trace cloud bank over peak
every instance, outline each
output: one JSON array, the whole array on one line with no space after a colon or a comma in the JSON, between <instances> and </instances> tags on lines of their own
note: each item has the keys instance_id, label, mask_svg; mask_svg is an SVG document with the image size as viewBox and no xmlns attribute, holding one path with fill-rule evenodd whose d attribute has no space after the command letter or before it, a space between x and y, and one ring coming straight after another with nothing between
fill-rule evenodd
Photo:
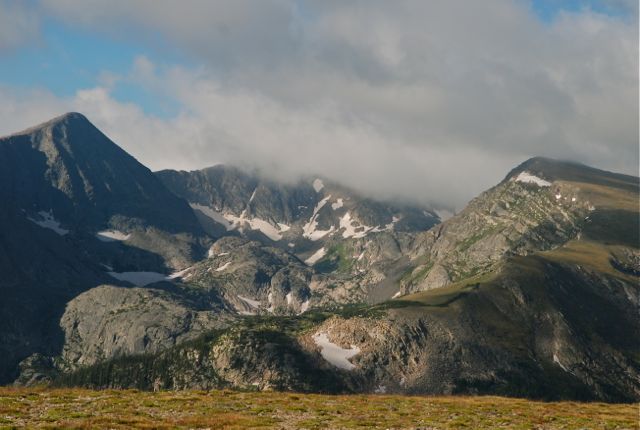
<instances>
[{"instance_id":1,"label":"cloud bank over peak","mask_svg":"<svg viewBox=\"0 0 640 430\"><path fill-rule=\"evenodd\" d=\"M469 1L322 1L290 0L190 2L188 7L171 1L40 1L38 13L72 27L96 32L117 40L134 40L149 49L125 70L107 70L95 87L79 89L72 96L60 97L43 90L0 88L4 101L0 130L10 132L29 119L66 110L80 110L127 150L153 168L195 169L222 162L257 168L283 181L314 173L334 178L369 194L457 207L498 180L515 164L534 155L571 159L605 168L638 174L638 14L610 15L589 8L558 12L552 21L540 20L528 2L503 0ZM176 114L161 118L115 96L119 84L137 87L177 105ZM175 51L186 57L185 62L162 61L162 50ZM623 1L610 4L618 10L633 10L633 4Z\"/></svg>"}]
</instances>

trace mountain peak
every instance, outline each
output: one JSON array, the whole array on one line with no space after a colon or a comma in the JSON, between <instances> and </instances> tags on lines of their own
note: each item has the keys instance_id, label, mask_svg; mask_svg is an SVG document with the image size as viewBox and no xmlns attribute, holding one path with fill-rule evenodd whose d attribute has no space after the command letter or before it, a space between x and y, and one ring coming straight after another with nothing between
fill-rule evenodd
<instances>
[{"instance_id":1,"label":"mountain peak","mask_svg":"<svg viewBox=\"0 0 640 430\"><path fill-rule=\"evenodd\" d=\"M598 184L613 187L634 190L638 190L638 177L618 173L614 173L588 166L578 162L562 160L558 160L544 157L533 157L520 164L509 172L506 176L503 182L507 181L523 172L542 178L544 180L551 182L558 180Z\"/></svg>"},{"instance_id":2,"label":"mountain peak","mask_svg":"<svg viewBox=\"0 0 640 430\"><path fill-rule=\"evenodd\" d=\"M553 176L556 171L569 167L574 169L584 168L588 167L579 163L554 159L540 156L536 156L528 159L520 164L510 171L506 178L508 178L525 171L542 175L542 176L549 175L549 179L553 179Z\"/></svg>"},{"instance_id":3,"label":"mountain peak","mask_svg":"<svg viewBox=\"0 0 640 430\"><path fill-rule=\"evenodd\" d=\"M60 125L64 125L76 127L81 126L90 126L95 127L88 119L87 117L80 113L76 112L69 112L53 118L47 121L27 130L41 129L55 126Z\"/></svg>"},{"instance_id":4,"label":"mountain peak","mask_svg":"<svg viewBox=\"0 0 640 430\"><path fill-rule=\"evenodd\" d=\"M27 135L50 128L62 125L71 126L74 128L89 126L95 128L95 127L83 114L76 112L68 112L41 123L18 132L13 133L5 137L22 136Z\"/></svg>"},{"instance_id":5,"label":"mountain peak","mask_svg":"<svg viewBox=\"0 0 640 430\"><path fill-rule=\"evenodd\" d=\"M83 114L76 112L68 112L66 113L61 115L50 120L50 122L76 121L90 122Z\"/></svg>"}]
</instances>

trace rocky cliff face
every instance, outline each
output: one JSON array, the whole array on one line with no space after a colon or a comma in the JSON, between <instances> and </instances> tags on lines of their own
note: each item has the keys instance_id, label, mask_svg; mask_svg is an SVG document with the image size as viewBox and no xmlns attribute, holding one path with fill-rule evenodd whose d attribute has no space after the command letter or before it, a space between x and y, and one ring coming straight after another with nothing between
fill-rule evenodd
<instances>
[{"instance_id":1,"label":"rocky cliff face","mask_svg":"<svg viewBox=\"0 0 640 430\"><path fill-rule=\"evenodd\" d=\"M209 330L224 326L229 317L224 311L219 299L214 293L205 298L204 294L192 295L170 289L164 289L159 285L155 288L126 288L111 286L102 286L94 288L80 295L69 303L60 321L65 338L65 342L60 359L60 367L67 370L96 363L105 359L125 355L157 352L198 336Z\"/></svg>"},{"instance_id":2,"label":"rocky cliff face","mask_svg":"<svg viewBox=\"0 0 640 430\"><path fill-rule=\"evenodd\" d=\"M208 258L181 273L181 281L201 289L204 288L218 291L225 305L229 308L242 315L273 314L299 314L309 309L311 297L310 283L314 274L313 270L293 255L277 248L264 246L257 242L237 237L226 237L217 241L210 249Z\"/></svg>"}]
</instances>

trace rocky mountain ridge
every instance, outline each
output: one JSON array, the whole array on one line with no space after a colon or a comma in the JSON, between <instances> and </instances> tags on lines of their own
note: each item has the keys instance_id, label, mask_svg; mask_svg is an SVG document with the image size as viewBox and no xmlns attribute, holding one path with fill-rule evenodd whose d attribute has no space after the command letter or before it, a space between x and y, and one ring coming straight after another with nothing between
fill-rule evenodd
<instances>
[{"instance_id":1,"label":"rocky mountain ridge","mask_svg":"<svg viewBox=\"0 0 640 430\"><path fill-rule=\"evenodd\" d=\"M0 210L0 268L7 274L0 282L4 300L0 312L11 325L0 333L0 377L7 382L16 377L20 359L19 384L43 382L104 387L177 388L227 387L335 392L488 393L533 397L632 401L640 398L638 325L640 240L638 225L638 178L542 158L528 160L450 219L438 224L437 214L427 208L373 201L320 177L293 184L278 184L224 165L195 172L150 172L75 113L0 141L0 165L4 181L0 193L7 203ZM92 154L104 154L103 163L92 159Z\"/></svg>"}]
</instances>

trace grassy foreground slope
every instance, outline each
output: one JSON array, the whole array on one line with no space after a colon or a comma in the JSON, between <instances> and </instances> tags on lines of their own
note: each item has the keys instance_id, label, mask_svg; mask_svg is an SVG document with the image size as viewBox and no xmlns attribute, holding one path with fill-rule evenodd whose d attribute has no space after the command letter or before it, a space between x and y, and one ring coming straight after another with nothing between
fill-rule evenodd
<instances>
[{"instance_id":1,"label":"grassy foreground slope","mask_svg":"<svg viewBox=\"0 0 640 430\"><path fill-rule=\"evenodd\" d=\"M57 390L0 388L0 428L72 428L85 429L108 428L112 429L137 428L171 429L178 428L240 429L253 428L308 429L394 428L451 429L467 428L472 429L635 429L638 425L638 404L620 404L557 402L548 403L496 397L423 397L380 395L360 395L338 396L266 392L203 391L151 392L107 390L97 391L74 389Z\"/></svg>"}]
</instances>

